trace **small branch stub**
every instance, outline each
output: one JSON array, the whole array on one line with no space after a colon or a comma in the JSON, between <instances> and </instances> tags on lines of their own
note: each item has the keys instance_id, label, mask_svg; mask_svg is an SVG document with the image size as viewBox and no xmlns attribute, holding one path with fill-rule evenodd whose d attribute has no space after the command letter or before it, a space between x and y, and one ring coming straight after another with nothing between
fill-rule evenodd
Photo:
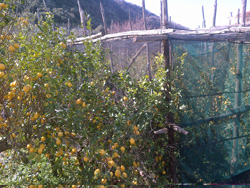
<instances>
[{"instance_id":1,"label":"small branch stub","mask_svg":"<svg viewBox=\"0 0 250 188\"><path fill-rule=\"evenodd\" d=\"M175 124L169 124L171 129L175 131L183 134L186 135L188 134L188 131L187 131ZM153 132L156 134L163 134L168 132L169 128L165 128L161 129Z\"/></svg>"}]
</instances>

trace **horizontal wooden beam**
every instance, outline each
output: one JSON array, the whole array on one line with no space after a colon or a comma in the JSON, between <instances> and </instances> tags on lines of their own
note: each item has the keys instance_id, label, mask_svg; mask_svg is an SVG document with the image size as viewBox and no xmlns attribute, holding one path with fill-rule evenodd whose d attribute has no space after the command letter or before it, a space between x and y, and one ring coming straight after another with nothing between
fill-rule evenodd
<instances>
[{"instance_id":1,"label":"horizontal wooden beam","mask_svg":"<svg viewBox=\"0 0 250 188\"><path fill-rule=\"evenodd\" d=\"M133 39L134 42L140 42L159 41L169 39L183 40L200 41L239 41L250 42L250 27L238 27L222 26L220 27L215 27L208 29L186 30L167 29L147 30L142 30L132 31L117 33L113 34L103 35L103 33L98 33L98 34L86 37L78 38L74 41L68 40L68 44L74 45L81 44L85 41L89 40L93 42L104 41L120 40L125 39Z\"/></svg>"},{"instance_id":2,"label":"horizontal wooden beam","mask_svg":"<svg viewBox=\"0 0 250 188\"><path fill-rule=\"evenodd\" d=\"M97 38L93 38L93 36L78 38L72 43L71 39L70 41L69 39L68 43L73 44L82 44L84 40L85 41L90 40L93 42L104 41L118 40L132 38L136 36L150 36L165 35L169 33L175 32L174 31L174 29L158 29L154 30L140 30L124 32L112 34L104 35L106 36L101 36Z\"/></svg>"}]
</instances>

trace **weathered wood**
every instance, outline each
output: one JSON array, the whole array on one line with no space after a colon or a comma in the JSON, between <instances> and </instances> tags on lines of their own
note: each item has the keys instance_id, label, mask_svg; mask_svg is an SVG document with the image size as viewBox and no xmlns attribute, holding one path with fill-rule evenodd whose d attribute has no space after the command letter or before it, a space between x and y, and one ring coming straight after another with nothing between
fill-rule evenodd
<instances>
[{"instance_id":1,"label":"weathered wood","mask_svg":"<svg viewBox=\"0 0 250 188\"><path fill-rule=\"evenodd\" d=\"M144 24L144 29L147 30L146 16L145 5L145 0L142 0L142 12Z\"/></svg>"},{"instance_id":2,"label":"weathered wood","mask_svg":"<svg viewBox=\"0 0 250 188\"><path fill-rule=\"evenodd\" d=\"M168 4L167 0L162 0L162 11L161 9L162 13L161 12L162 16L162 29L167 29L169 27L168 23L169 25L168 20Z\"/></svg>"},{"instance_id":3,"label":"weathered wood","mask_svg":"<svg viewBox=\"0 0 250 188\"><path fill-rule=\"evenodd\" d=\"M130 31L132 31L132 26L131 13L131 6L129 9L129 19Z\"/></svg>"},{"instance_id":4,"label":"weathered wood","mask_svg":"<svg viewBox=\"0 0 250 188\"><path fill-rule=\"evenodd\" d=\"M149 44L147 42L146 45L146 50L147 64L148 74L150 82L152 79L151 67L150 58Z\"/></svg>"},{"instance_id":5,"label":"weathered wood","mask_svg":"<svg viewBox=\"0 0 250 188\"><path fill-rule=\"evenodd\" d=\"M111 72L114 73L114 66L112 52L113 54L112 47L112 43L110 46L108 42L108 47L110 51L109 50L109 54L110 62Z\"/></svg>"},{"instance_id":6,"label":"weathered wood","mask_svg":"<svg viewBox=\"0 0 250 188\"><path fill-rule=\"evenodd\" d=\"M164 83L165 92L163 94L164 99L165 97L166 104L169 104L171 100L171 78L172 66L170 54L170 44L169 39L162 41L162 50L165 63L165 68L167 71L166 75L167 79L166 78L166 83ZM173 127L174 126L170 126L170 128L168 132L168 138L169 158L168 163L169 167L169 171L170 175L169 182L178 183L177 174L177 167L175 155L175 146L176 148L175 137ZM163 20L162 29L168 29L169 25L168 18L168 2L167 0L163 0L163 7L162 12ZM175 122L174 118L172 113L171 113L169 109L168 111L165 115L165 127L167 127L169 123L170 124L174 124ZM175 186L170 186L170 188L171 188Z\"/></svg>"},{"instance_id":7,"label":"weathered wood","mask_svg":"<svg viewBox=\"0 0 250 188\"><path fill-rule=\"evenodd\" d=\"M79 11L81 23L81 25L83 29L83 35L86 36L87 34L86 23L85 18L85 14L82 8L79 0L77 0Z\"/></svg>"},{"instance_id":8,"label":"weathered wood","mask_svg":"<svg viewBox=\"0 0 250 188\"><path fill-rule=\"evenodd\" d=\"M104 41L108 41L126 39L133 39L134 42L158 41L169 39L183 40L196 41L244 41L244 43L250 42L250 27L218 26L220 27L216 27L208 29L187 30L165 29L150 30L144 31L146 30L131 31L112 34L105 35L104 37L102 33L92 36L79 38L76 39L74 44L82 44L83 41L90 40L93 42ZM69 44L72 44L72 41L68 41Z\"/></svg>"},{"instance_id":9,"label":"weathered wood","mask_svg":"<svg viewBox=\"0 0 250 188\"><path fill-rule=\"evenodd\" d=\"M213 21L213 27L217 26L216 25L216 21L217 7L217 0L215 0L214 8Z\"/></svg>"},{"instance_id":10,"label":"weathered wood","mask_svg":"<svg viewBox=\"0 0 250 188\"><path fill-rule=\"evenodd\" d=\"M239 26L240 22L240 9L238 9L237 19L237 23Z\"/></svg>"},{"instance_id":11,"label":"weathered wood","mask_svg":"<svg viewBox=\"0 0 250 188\"><path fill-rule=\"evenodd\" d=\"M79 44L83 44L84 41L92 40L102 37L104 34L104 32L99 32L101 33L97 33L97 34L86 37L83 37L75 39L74 41L70 40L67 41L67 45L69 45L76 44L74 45Z\"/></svg>"},{"instance_id":12,"label":"weathered wood","mask_svg":"<svg viewBox=\"0 0 250 188\"><path fill-rule=\"evenodd\" d=\"M106 35L107 33L107 26L106 21L104 8L101 0L100 2L100 8L103 22L104 26L104 31Z\"/></svg>"},{"instance_id":13,"label":"weathered wood","mask_svg":"<svg viewBox=\"0 0 250 188\"><path fill-rule=\"evenodd\" d=\"M126 71L128 71L136 59L140 54L145 47L146 47L146 42L137 52L133 57L129 64L129 65Z\"/></svg>"},{"instance_id":14,"label":"weathered wood","mask_svg":"<svg viewBox=\"0 0 250 188\"><path fill-rule=\"evenodd\" d=\"M203 28L206 28L206 24L204 10L204 6L202 4L202 11L203 21L203 25L202 23Z\"/></svg>"},{"instance_id":15,"label":"weathered wood","mask_svg":"<svg viewBox=\"0 0 250 188\"><path fill-rule=\"evenodd\" d=\"M160 27L162 28L163 19L162 16L163 5L161 4L163 4L162 0L160 0L160 11L161 9L160 14Z\"/></svg>"},{"instance_id":16,"label":"weathered wood","mask_svg":"<svg viewBox=\"0 0 250 188\"><path fill-rule=\"evenodd\" d=\"M45 0L43 0L43 3L45 8L48 13L49 11L46 4Z\"/></svg>"},{"instance_id":17,"label":"weathered wood","mask_svg":"<svg viewBox=\"0 0 250 188\"><path fill-rule=\"evenodd\" d=\"M70 25L70 18L68 16L68 35L70 35L71 28Z\"/></svg>"},{"instance_id":18,"label":"weathered wood","mask_svg":"<svg viewBox=\"0 0 250 188\"><path fill-rule=\"evenodd\" d=\"M189 134L187 133L189 132L179 126L175 124L174 124L170 126L172 127L171 128L175 131L183 134L185 135ZM168 132L169 130L169 128L164 128L156 131L154 131L154 134L163 134Z\"/></svg>"},{"instance_id":19,"label":"weathered wood","mask_svg":"<svg viewBox=\"0 0 250 188\"><path fill-rule=\"evenodd\" d=\"M40 12L38 7L37 10L37 19L39 23L40 17Z\"/></svg>"},{"instance_id":20,"label":"weathered wood","mask_svg":"<svg viewBox=\"0 0 250 188\"><path fill-rule=\"evenodd\" d=\"M171 29L167 29L163 30L162 29L159 29L155 30L151 30L143 31L145 30L131 31L118 33L105 35L106 36L100 35L96 36L98 37L94 37L88 36L90 37L84 37L78 38L76 39L74 44L82 44L82 41L84 41L92 39L92 42L105 41L117 40L124 39L132 38L135 36L140 36L155 35L153 36L161 35L173 32L175 30ZM69 40L68 42L70 42Z\"/></svg>"},{"instance_id":21,"label":"weathered wood","mask_svg":"<svg viewBox=\"0 0 250 188\"><path fill-rule=\"evenodd\" d=\"M245 26L246 24L246 10L247 0L242 0L242 26Z\"/></svg>"},{"instance_id":22,"label":"weathered wood","mask_svg":"<svg viewBox=\"0 0 250 188\"><path fill-rule=\"evenodd\" d=\"M156 41L167 40L168 38L168 36L166 35L161 35L157 36L147 36L143 37L137 36L133 38L133 42L141 42Z\"/></svg>"}]
</instances>

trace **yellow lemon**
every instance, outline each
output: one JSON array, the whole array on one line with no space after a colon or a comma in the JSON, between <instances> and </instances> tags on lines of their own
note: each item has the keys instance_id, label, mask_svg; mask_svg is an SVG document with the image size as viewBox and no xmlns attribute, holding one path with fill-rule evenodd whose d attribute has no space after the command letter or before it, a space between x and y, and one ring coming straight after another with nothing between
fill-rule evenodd
<instances>
[{"instance_id":1,"label":"yellow lemon","mask_svg":"<svg viewBox=\"0 0 250 188\"><path fill-rule=\"evenodd\" d=\"M125 168L122 164L121 166L121 170L124 171L125 171Z\"/></svg>"},{"instance_id":2,"label":"yellow lemon","mask_svg":"<svg viewBox=\"0 0 250 188\"><path fill-rule=\"evenodd\" d=\"M133 145L135 144L135 142L134 138L131 138L130 140L130 144Z\"/></svg>"},{"instance_id":3,"label":"yellow lemon","mask_svg":"<svg viewBox=\"0 0 250 188\"><path fill-rule=\"evenodd\" d=\"M15 52L16 48L14 46L10 45L9 48L10 53L11 52Z\"/></svg>"},{"instance_id":4,"label":"yellow lemon","mask_svg":"<svg viewBox=\"0 0 250 188\"><path fill-rule=\"evenodd\" d=\"M61 140L58 138L56 141L56 145L61 145Z\"/></svg>"},{"instance_id":5,"label":"yellow lemon","mask_svg":"<svg viewBox=\"0 0 250 188\"><path fill-rule=\"evenodd\" d=\"M5 66L3 63L0 63L0 70L5 70L6 67Z\"/></svg>"},{"instance_id":6,"label":"yellow lemon","mask_svg":"<svg viewBox=\"0 0 250 188\"><path fill-rule=\"evenodd\" d=\"M116 170L115 172L115 176L119 178L121 175L121 171L120 170Z\"/></svg>"},{"instance_id":7,"label":"yellow lemon","mask_svg":"<svg viewBox=\"0 0 250 188\"><path fill-rule=\"evenodd\" d=\"M120 149L124 154L125 150L125 147L123 146L122 145Z\"/></svg>"},{"instance_id":8,"label":"yellow lemon","mask_svg":"<svg viewBox=\"0 0 250 188\"><path fill-rule=\"evenodd\" d=\"M99 174L100 173L100 169L96 169L94 172L94 174L95 176Z\"/></svg>"},{"instance_id":9,"label":"yellow lemon","mask_svg":"<svg viewBox=\"0 0 250 188\"><path fill-rule=\"evenodd\" d=\"M99 152L102 156L106 154L105 150L101 149Z\"/></svg>"},{"instance_id":10,"label":"yellow lemon","mask_svg":"<svg viewBox=\"0 0 250 188\"><path fill-rule=\"evenodd\" d=\"M4 72L0 71L0 78L4 76L6 74Z\"/></svg>"},{"instance_id":11,"label":"yellow lemon","mask_svg":"<svg viewBox=\"0 0 250 188\"><path fill-rule=\"evenodd\" d=\"M15 43L13 44L14 48L19 49L19 44L17 43Z\"/></svg>"}]
</instances>

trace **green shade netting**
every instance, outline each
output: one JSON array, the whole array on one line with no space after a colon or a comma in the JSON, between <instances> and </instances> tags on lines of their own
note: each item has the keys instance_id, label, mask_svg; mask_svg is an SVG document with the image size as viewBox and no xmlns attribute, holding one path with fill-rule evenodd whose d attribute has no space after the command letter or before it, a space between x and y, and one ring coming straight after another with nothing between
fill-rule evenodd
<instances>
[{"instance_id":1,"label":"green shade netting","mask_svg":"<svg viewBox=\"0 0 250 188\"><path fill-rule=\"evenodd\" d=\"M181 126L190 133L187 135L182 135L179 143L180 155L178 162L180 173L182 183L219 183L226 182L245 183L250 182L250 173L247 174L250 167L250 44L244 44L225 42L213 42L189 41L171 40L173 66L179 68L183 74L175 81L176 86L181 90L181 105L185 106L179 122ZM243 174L239 177L236 175Z\"/></svg>"}]
</instances>

